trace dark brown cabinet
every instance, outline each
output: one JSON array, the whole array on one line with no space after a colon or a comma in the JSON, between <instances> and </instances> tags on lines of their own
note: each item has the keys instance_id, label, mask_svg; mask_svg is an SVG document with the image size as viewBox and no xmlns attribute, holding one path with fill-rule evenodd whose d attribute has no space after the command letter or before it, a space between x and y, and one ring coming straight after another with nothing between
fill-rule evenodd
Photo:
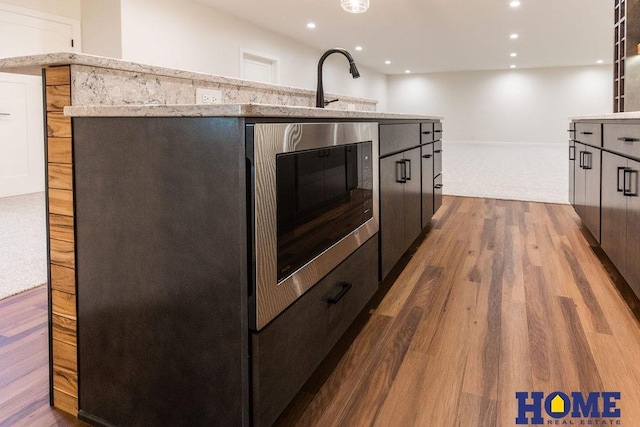
<instances>
[{"instance_id":1,"label":"dark brown cabinet","mask_svg":"<svg viewBox=\"0 0 640 427\"><path fill-rule=\"evenodd\" d=\"M380 223L381 245L381 265L382 279L386 276L398 260L420 233L422 220L421 209L422 205L421 184L421 164L420 147L413 149L384 158L380 160Z\"/></svg>"},{"instance_id":2,"label":"dark brown cabinet","mask_svg":"<svg viewBox=\"0 0 640 427\"><path fill-rule=\"evenodd\" d=\"M421 147L422 165L422 227L424 228L431 219L434 213L434 194L433 179L434 175L433 148L433 144L429 143Z\"/></svg>"},{"instance_id":3,"label":"dark brown cabinet","mask_svg":"<svg viewBox=\"0 0 640 427\"><path fill-rule=\"evenodd\" d=\"M581 218L584 224L589 230L598 242L600 242L600 179L601 157L601 150L596 148L579 143L576 143L576 154L578 163L575 174L574 205L576 211Z\"/></svg>"},{"instance_id":4,"label":"dark brown cabinet","mask_svg":"<svg viewBox=\"0 0 640 427\"><path fill-rule=\"evenodd\" d=\"M602 165L602 233L601 245L606 254L637 294L640 295L640 270L637 265L640 259L640 222L640 199L638 195L638 174L640 170L640 162L607 152L603 152Z\"/></svg>"}]
</instances>

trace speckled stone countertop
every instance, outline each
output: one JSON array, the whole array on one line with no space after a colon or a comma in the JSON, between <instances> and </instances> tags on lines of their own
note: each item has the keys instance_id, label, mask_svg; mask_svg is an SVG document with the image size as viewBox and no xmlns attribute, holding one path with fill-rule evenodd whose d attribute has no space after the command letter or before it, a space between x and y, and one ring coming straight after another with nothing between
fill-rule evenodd
<instances>
[{"instance_id":1,"label":"speckled stone countertop","mask_svg":"<svg viewBox=\"0 0 640 427\"><path fill-rule=\"evenodd\" d=\"M66 52L53 53L18 57L0 58L0 72L40 75L42 67L61 65L80 65L155 75L208 82L230 86L244 86L259 90L272 91L285 91L290 94L296 94L315 97L315 91L311 90L281 85L261 83L234 78L197 72L174 69L137 63L118 59L86 54ZM339 95L342 101L361 101L376 104L377 100L349 96Z\"/></svg>"},{"instance_id":2,"label":"speckled stone countertop","mask_svg":"<svg viewBox=\"0 0 640 427\"><path fill-rule=\"evenodd\" d=\"M610 113L606 113L594 115L589 115L569 117L569 120L575 121L580 120L608 120L631 119L640 119L640 111L630 111L632 112Z\"/></svg>"},{"instance_id":3,"label":"speckled stone countertop","mask_svg":"<svg viewBox=\"0 0 640 427\"><path fill-rule=\"evenodd\" d=\"M443 120L442 116L417 115L377 112L336 110L305 107L258 104L213 104L209 105L133 105L111 106L81 106L64 108L64 114L73 117L263 117L286 118L331 118L354 119L372 119L439 120Z\"/></svg>"}]
</instances>

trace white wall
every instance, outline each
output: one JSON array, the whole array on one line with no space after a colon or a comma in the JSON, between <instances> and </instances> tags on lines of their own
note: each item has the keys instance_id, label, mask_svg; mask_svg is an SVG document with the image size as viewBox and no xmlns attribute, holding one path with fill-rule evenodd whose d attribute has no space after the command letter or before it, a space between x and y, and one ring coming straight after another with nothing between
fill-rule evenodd
<instances>
[{"instance_id":1,"label":"white wall","mask_svg":"<svg viewBox=\"0 0 640 427\"><path fill-rule=\"evenodd\" d=\"M120 0L81 0L82 34L82 42L83 52L85 53L114 58L121 58L122 54L121 31L121 5Z\"/></svg>"},{"instance_id":2,"label":"white wall","mask_svg":"<svg viewBox=\"0 0 640 427\"><path fill-rule=\"evenodd\" d=\"M80 20L81 18L81 11L80 0L3 0L0 2L7 4L35 10L42 12Z\"/></svg>"},{"instance_id":3,"label":"white wall","mask_svg":"<svg viewBox=\"0 0 640 427\"><path fill-rule=\"evenodd\" d=\"M302 44L292 39L281 36L188 0L121 0L122 59L151 64L235 77L240 77L240 50L243 49L267 56L277 58L280 77L279 84L315 90L317 62L322 52ZM328 92L375 99L379 100L378 110L386 110L387 85L385 75L360 66L361 78L354 81L348 71L348 63L343 56L334 55L325 62L324 89Z\"/></svg>"},{"instance_id":4,"label":"white wall","mask_svg":"<svg viewBox=\"0 0 640 427\"><path fill-rule=\"evenodd\" d=\"M426 113L444 116L445 138L449 140L466 141L531 142L566 142L569 116L610 112L612 108L612 66L604 65L589 67L574 67L547 69L528 69L500 71L464 72L388 76L388 106L390 111L413 113Z\"/></svg>"}]
</instances>

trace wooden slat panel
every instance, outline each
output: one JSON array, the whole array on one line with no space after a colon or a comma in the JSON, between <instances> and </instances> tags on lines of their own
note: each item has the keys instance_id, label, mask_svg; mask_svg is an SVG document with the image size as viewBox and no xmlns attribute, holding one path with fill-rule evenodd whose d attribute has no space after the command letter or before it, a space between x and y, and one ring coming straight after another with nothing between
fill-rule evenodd
<instances>
[{"instance_id":1,"label":"wooden slat panel","mask_svg":"<svg viewBox=\"0 0 640 427\"><path fill-rule=\"evenodd\" d=\"M52 340L53 354L53 363L58 366L73 372L77 372L77 347L54 339Z\"/></svg>"},{"instance_id":2,"label":"wooden slat panel","mask_svg":"<svg viewBox=\"0 0 640 427\"><path fill-rule=\"evenodd\" d=\"M54 363L53 368L53 385L55 390L62 391L73 396L77 396L78 392L78 376L77 372L71 371L67 369L63 368L59 366Z\"/></svg>"},{"instance_id":3,"label":"wooden slat panel","mask_svg":"<svg viewBox=\"0 0 640 427\"><path fill-rule=\"evenodd\" d=\"M75 268L75 262L74 243L54 239L50 239L50 255L51 263L71 268Z\"/></svg>"},{"instance_id":4,"label":"wooden slat panel","mask_svg":"<svg viewBox=\"0 0 640 427\"><path fill-rule=\"evenodd\" d=\"M47 112L47 137L66 137L70 138L72 136L71 129L71 121L70 117L64 116L62 112Z\"/></svg>"},{"instance_id":5,"label":"wooden slat panel","mask_svg":"<svg viewBox=\"0 0 640 427\"><path fill-rule=\"evenodd\" d=\"M71 396L63 392L54 389L53 393L54 397L54 406L59 409L72 415L77 416L78 408L78 403L77 398Z\"/></svg>"},{"instance_id":6,"label":"wooden slat panel","mask_svg":"<svg viewBox=\"0 0 640 427\"><path fill-rule=\"evenodd\" d=\"M73 216L73 195L72 191L68 190L54 189L49 189L49 213L64 215L69 216Z\"/></svg>"},{"instance_id":7,"label":"wooden slat panel","mask_svg":"<svg viewBox=\"0 0 640 427\"><path fill-rule=\"evenodd\" d=\"M71 138L58 138L52 137L47 140L48 150L48 162L69 164L72 163L72 147Z\"/></svg>"},{"instance_id":8,"label":"wooden slat panel","mask_svg":"<svg viewBox=\"0 0 640 427\"><path fill-rule=\"evenodd\" d=\"M57 315L69 317L75 320L76 316L76 300L75 295L70 294L63 292L53 290L51 291L52 305L52 312Z\"/></svg>"},{"instance_id":9,"label":"wooden slat panel","mask_svg":"<svg viewBox=\"0 0 640 427\"><path fill-rule=\"evenodd\" d=\"M51 285L53 289L60 291L66 292L71 294L75 294L75 270L68 268L52 264L51 267Z\"/></svg>"},{"instance_id":10,"label":"wooden slat panel","mask_svg":"<svg viewBox=\"0 0 640 427\"><path fill-rule=\"evenodd\" d=\"M77 345L77 336L76 321L72 319L54 314L52 316L52 335L54 339L73 345Z\"/></svg>"},{"instance_id":11,"label":"wooden slat panel","mask_svg":"<svg viewBox=\"0 0 640 427\"><path fill-rule=\"evenodd\" d=\"M50 67L46 69L45 74L46 85L70 85L70 66L60 66L58 67Z\"/></svg>"},{"instance_id":12,"label":"wooden slat panel","mask_svg":"<svg viewBox=\"0 0 640 427\"><path fill-rule=\"evenodd\" d=\"M49 219L50 237L54 239L72 242L74 241L74 221L73 217L53 214L50 214Z\"/></svg>"},{"instance_id":13,"label":"wooden slat panel","mask_svg":"<svg viewBox=\"0 0 640 427\"><path fill-rule=\"evenodd\" d=\"M70 164L66 164L48 163L48 187L56 189L63 189L72 190L73 181L72 176L72 167Z\"/></svg>"},{"instance_id":14,"label":"wooden slat panel","mask_svg":"<svg viewBox=\"0 0 640 427\"><path fill-rule=\"evenodd\" d=\"M62 111L65 106L71 106L70 85L58 85L54 86L46 86L46 103L47 111Z\"/></svg>"}]
</instances>

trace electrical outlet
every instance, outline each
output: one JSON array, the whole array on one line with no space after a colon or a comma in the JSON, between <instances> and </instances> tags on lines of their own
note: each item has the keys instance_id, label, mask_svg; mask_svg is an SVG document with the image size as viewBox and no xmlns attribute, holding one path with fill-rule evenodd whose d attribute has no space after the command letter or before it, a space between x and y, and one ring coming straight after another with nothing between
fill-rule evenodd
<instances>
[{"instance_id":1,"label":"electrical outlet","mask_svg":"<svg viewBox=\"0 0 640 427\"><path fill-rule=\"evenodd\" d=\"M196 104L218 104L222 102L222 94L220 90L201 88L196 88Z\"/></svg>"}]
</instances>

